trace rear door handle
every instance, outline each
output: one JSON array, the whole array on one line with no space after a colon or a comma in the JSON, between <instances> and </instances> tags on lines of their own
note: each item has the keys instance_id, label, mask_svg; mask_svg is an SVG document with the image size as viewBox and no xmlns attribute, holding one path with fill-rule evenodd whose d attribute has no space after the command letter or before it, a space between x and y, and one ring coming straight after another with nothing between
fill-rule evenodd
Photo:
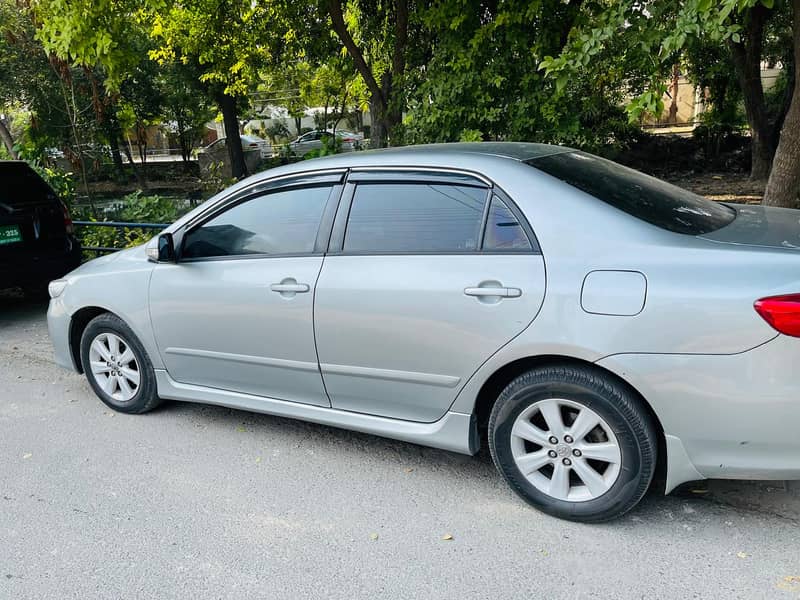
<instances>
[{"instance_id":1,"label":"rear door handle","mask_svg":"<svg viewBox=\"0 0 800 600\"><path fill-rule=\"evenodd\" d=\"M465 295L479 297L503 297L514 298L522 296L522 290L518 288L504 287L469 287L464 290Z\"/></svg>"},{"instance_id":2,"label":"rear door handle","mask_svg":"<svg viewBox=\"0 0 800 600\"><path fill-rule=\"evenodd\" d=\"M279 283L274 283L270 285L270 290L279 293L285 297L292 297L298 293L306 293L310 291L310 285L303 283L299 283L293 278L285 278Z\"/></svg>"}]
</instances>

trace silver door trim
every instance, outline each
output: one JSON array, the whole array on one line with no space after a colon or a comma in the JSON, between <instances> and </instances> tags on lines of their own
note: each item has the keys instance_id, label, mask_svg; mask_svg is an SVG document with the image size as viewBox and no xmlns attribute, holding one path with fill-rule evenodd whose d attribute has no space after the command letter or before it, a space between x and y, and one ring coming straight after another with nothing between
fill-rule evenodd
<instances>
[{"instance_id":1,"label":"silver door trim","mask_svg":"<svg viewBox=\"0 0 800 600\"><path fill-rule=\"evenodd\" d=\"M175 347L167 347L164 352L168 354L225 360L225 361L276 367L285 369L318 372L318 367L317 363L264 357L195 349Z\"/></svg>"},{"instance_id":2,"label":"silver door trim","mask_svg":"<svg viewBox=\"0 0 800 600\"><path fill-rule=\"evenodd\" d=\"M376 435L466 454L474 454L481 448L473 415L449 412L433 423L420 423L357 413L309 404L305 404L181 383L172 380L165 370L155 370L159 396L167 399L217 405L267 414L277 415Z\"/></svg>"},{"instance_id":3,"label":"silver door trim","mask_svg":"<svg viewBox=\"0 0 800 600\"><path fill-rule=\"evenodd\" d=\"M446 375L373 368L331 364L321 364L320 367L322 371L323 377L327 374L343 375L347 376L388 380L409 383L415 383L439 387L454 388L461 382L460 377Z\"/></svg>"},{"instance_id":4,"label":"silver door trim","mask_svg":"<svg viewBox=\"0 0 800 600\"><path fill-rule=\"evenodd\" d=\"M354 166L350 167L350 172L353 173L377 171L389 173L394 172L428 172L433 173L465 175L473 178L484 184L489 188L493 188L494 184L491 179L481 173L474 171L452 167L411 166L389 165L373 165L369 166Z\"/></svg>"}]
</instances>

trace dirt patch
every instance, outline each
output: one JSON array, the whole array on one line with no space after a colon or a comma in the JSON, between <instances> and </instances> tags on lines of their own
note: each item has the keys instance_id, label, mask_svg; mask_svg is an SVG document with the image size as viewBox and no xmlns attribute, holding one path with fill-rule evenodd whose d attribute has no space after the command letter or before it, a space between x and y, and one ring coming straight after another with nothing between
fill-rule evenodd
<instances>
[{"instance_id":1,"label":"dirt patch","mask_svg":"<svg viewBox=\"0 0 800 600\"><path fill-rule=\"evenodd\" d=\"M664 178L669 182L710 199L718 201L748 204L759 204L762 200L766 181L751 181L746 173L705 173L701 174L689 173Z\"/></svg>"}]
</instances>

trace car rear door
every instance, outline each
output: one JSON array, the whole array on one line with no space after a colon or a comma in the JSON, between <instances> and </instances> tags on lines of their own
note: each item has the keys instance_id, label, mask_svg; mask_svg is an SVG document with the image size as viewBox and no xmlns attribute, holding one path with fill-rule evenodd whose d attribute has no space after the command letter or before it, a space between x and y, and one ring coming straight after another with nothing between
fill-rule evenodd
<instances>
[{"instance_id":1,"label":"car rear door","mask_svg":"<svg viewBox=\"0 0 800 600\"><path fill-rule=\"evenodd\" d=\"M330 248L317 284L315 307L316 342L323 377L333 408L415 421L432 422L445 413L466 381L489 357L531 323L543 302L545 287L544 263L531 230L513 203L484 180L462 174L395 171L354 171L350 176L336 218Z\"/></svg>"},{"instance_id":2,"label":"car rear door","mask_svg":"<svg viewBox=\"0 0 800 600\"><path fill-rule=\"evenodd\" d=\"M177 264L157 264L150 283L150 312L158 348L170 376L176 381L283 400L330 406L318 368L313 329L313 295L341 188L342 172L284 180L262 189L258 184L199 222L189 226L176 243L181 249Z\"/></svg>"}]
</instances>

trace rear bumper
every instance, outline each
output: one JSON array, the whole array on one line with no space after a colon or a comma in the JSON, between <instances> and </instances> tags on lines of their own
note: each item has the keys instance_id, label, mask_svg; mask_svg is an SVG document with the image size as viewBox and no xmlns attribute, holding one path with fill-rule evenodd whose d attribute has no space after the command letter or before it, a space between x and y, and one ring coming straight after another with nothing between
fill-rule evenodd
<instances>
[{"instance_id":1,"label":"rear bumper","mask_svg":"<svg viewBox=\"0 0 800 600\"><path fill-rule=\"evenodd\" d=\"M679 441L690 464L668 465L674 484L697 478L691 476L693 469L706 478L800 480L800 381L796 369L800 356L800 340L782 335L750 351L733 355L658 355L630 354L607 357L598 362L630 383L648 400L659 418L667 436ZM674 469L687 474L678 477Z\"/></svg>"},{"instance_id":2,"label":"rear bumper","mask_svg":"<svg viewBox=\"0 0 800 600\"><path fill-rule=\"evenodd\" d=\"M45 284L52 280L63 276L78 267L81 262L81 248L77 239L72 236L68 236L64 250L59 252L37 253L16 253L7 260L4 256L0 255L0 288Z\"/></svg>"}]
</instances>

